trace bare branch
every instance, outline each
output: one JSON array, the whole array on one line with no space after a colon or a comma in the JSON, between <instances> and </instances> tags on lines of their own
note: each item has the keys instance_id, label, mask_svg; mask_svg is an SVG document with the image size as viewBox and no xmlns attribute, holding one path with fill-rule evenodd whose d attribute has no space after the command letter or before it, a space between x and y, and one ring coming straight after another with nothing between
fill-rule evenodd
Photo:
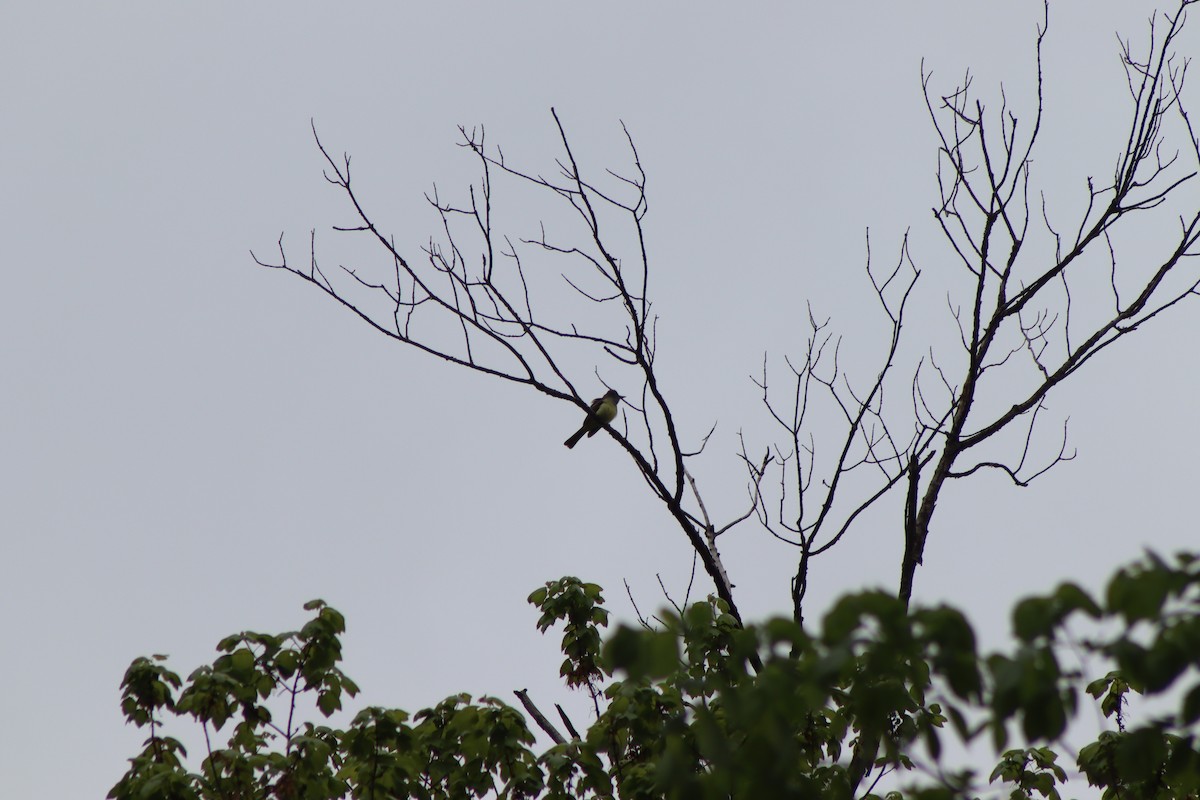
<instances>
[{"instance_id":1,"label":"bare branch","mask_svg":"<svg viewBox=\"0 0 1200 800\"><path fill-rule=\"evenodd\" d=\"M514 694L518 697L524 707L540 728L557 744L565 744L567 740L540 711L528 696L528 690L514 690ZM577 739L579 734L574 734Z\"/></svg>"}]
</instances>

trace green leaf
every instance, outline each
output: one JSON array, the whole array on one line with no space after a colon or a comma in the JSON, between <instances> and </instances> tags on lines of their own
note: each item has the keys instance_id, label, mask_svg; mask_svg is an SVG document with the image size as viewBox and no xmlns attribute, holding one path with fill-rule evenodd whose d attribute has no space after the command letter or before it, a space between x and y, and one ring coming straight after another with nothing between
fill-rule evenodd
<instances>
[{"instance_id":1,"label":"green leaf","mask_svg":"<svg viewBox=\"0 0 1200 800\"><path fill-rule=\"evenodd\" d=\"M255 663L255 656L253 652L245 648L234 651L230 656L231 670L237 674L244 674L253 670Z\"/></svg>"},{"instance_id":2,"label":"green leaf","mask_svg":"<svg viewBox=\"0 0 1200 800\"><path fill-rule=\"evenodd\" d=\"M1085 613L1093 619L1099 619L1102 615L1102 610L1090 594L1076 584L1068 582L1059 586L1055 593L1055 599L1061 608L1067 612L1079 610Z\"/></svg>"},{"instance_id":3,"label":"green leaf","mask_svg":"<svg viewBox=\"0 0 1200 800\"><path fill-rule=\"evenodd\" d=\"M327 717L336 711L341 708L340 696L340 692L328 691L318 693L317 704L319 710Z\"/></svg>"},{"instance_id":4,"label":"green leaf","mask_svg":"<svg viewBox=\"0 0 1200 800\"><path fill-rule=\"evenodd\" d=\"M1163 570L1145 570L1137 572L1122 570L1111 579L1107 589L1106 599L1109 610L1122 615L1129 622L1154 619L1159 616L1170 589L1169 574Z\"/></svg>"},{"instance_id":5,"label":"green leaf","mask_svg":"<svg viewBox=\"0 0 1200 800\"><path fill-rule=\"evenodd\" d=\"M612 670L621 669L628 673L630 677L636 680L647 678L661 678L676 672L680 666L679 643L675 634L668 632L636 630L622 625L604 645L604 659Z\"/></svg>"},{"instance_id":6,"label":"green leaf","mask_svg":"<svg viewBox=\"0 0 1200 800\"><path fill-rule=\"evenodd\" d=\"M1114 754L1114 759L1119 774L1125 782L1139 782L1149 780L1158 770L1166 757L1167 747L1162 732L1154 728L1140 728L1119 739Z\"/></svg>"},{"instance_id":7,"label":"green leaf","mask_svg":"<svg viewBox=\"0 0 1200 800\"><path fill-rule=\"evenodd\" d=\"M1189 726L1200 720L1200 684L1192 688L1185 696L1181 706L1180 721L1181 725L1185 726Z\"/></svg>"},{"instance_id":8,"label":"green leaf","mask_svg":"<svg viewBox=\"0 0 1200 800\"><path fill-rule=\"evenodd\" d=\"M1048 636L1052 632L1055 619L1053 604L1049 599L1039 597L1022 599L1015 607L1013 613L1013 627L1014 633L1021 641L1029 643L1040 637Z\"/></svg>"}]
</instances>

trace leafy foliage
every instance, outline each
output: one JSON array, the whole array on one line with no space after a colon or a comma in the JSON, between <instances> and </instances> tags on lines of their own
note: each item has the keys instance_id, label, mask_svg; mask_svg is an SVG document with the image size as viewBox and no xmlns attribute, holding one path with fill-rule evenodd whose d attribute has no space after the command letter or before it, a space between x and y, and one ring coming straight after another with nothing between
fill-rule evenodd
<instances>
[{"instance_id":1,"label":"leafy foliage","mask_svg":"<svg viewBox=\"0 0 1200 800\"><path fill-rule=\"evenodd\" d=\"M299 720L308 701L317 718L327 718L359 689L339 668L344 619L320 600L305 605L316 614L300 631L275 635L245 632L221 640L217 659L181 681L160 656L135 659L124 677L121 705L128 721L151 732L143 750L108 796L117 800L249 798L584 798L874 798L876 786L887 785L890 799L976 796L982 791L1015 798L1057 798L1071 776L1053 747L1078 715L1083 691L1115 725L1078 751L1078 771L1107 798L1187 798L1200 794L1197 724L1200 713L1200 560L1186 554L1169 561L1151 554L1112 576L1101 603L1073 583L1019 602L1013 612L1014 646L1010 652L980 655L971 626L959 611L945 607L906 609L899 599L874 591L845 596L827 614L817 632L786 618L742 628L716 596L660 618L659 627L620 627L603 641L599 630L609 622L600 587L570 577L548 583L528 597L540 609L539 630L562 625L563 677L568 687L590 686L606 701L586 733L536 754L534 737L521 713L495 698L456 695L412 715L398 709L364 707L344 730ZM971 769L954 772L943 763L944 737L967 743L986 732L1000 755L984 786ZM209 752L193 772L182 744L161 731L169 716L199 722ZM1178 711L1131 724L1127 700L1132 692L1178 701ZM1080 650L1107 661L1114 669L1092 681L1063 663ZM872 785L859 790L853 764L869 751ZM1094 623L1095 636L1080 639L1067 631L1078 623ZM277 725L269 704L283 698L287 721Z\"/></svg>"}]
</instances>

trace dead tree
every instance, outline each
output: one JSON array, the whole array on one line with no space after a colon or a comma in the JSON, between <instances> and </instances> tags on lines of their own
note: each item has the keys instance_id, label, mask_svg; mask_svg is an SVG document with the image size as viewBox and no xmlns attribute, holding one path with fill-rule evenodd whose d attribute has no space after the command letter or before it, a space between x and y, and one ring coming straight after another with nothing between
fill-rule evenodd
<instances>
[{"instance_id":1,"label":"dead tree","mask_svg":"<svg viewBox=\"0 0 1200 800\"><path fill-rule=\"evenodd\" d=\"M765 359L759 384L765 405L787 440L752 459L744 442L741 455L749 476L746 512L720 523L712 521L688 466L712 434L682 434L655 371L657 321L650 298L651 268L642 226L647 210L646 177L632 137L625 131L630 153L628 175L606 170L596 178L580 167L558 114L553 114L562 150L552 177L513 164L486 142L483 129L461 129L463 147L477 161L480 177L458 204L434 192L426 197L440 219L440 233L418 249L398 244L367 211L352 183L350 157L337 158L316 138L328 165L325 178L345 195L356 219L334 229L370 238L381 257L374 266L322 267L313 232L306 264L290 263L280 236L278 261L256 263L292 273L320 289L382 334L439 359L586 409L593 375L626 396L622 417L608 429L690 544L732 614L740 619L716 537L752 517L799 554L791 591L794 618L801 621L811 562L842 541L867 509L896 494L904 545L898 594L907 602L927 545L938 500L949 483L991 470L1022 486L1069 458L1065 420L1047 452L1040 434L1048 394L1102 351L1196 293L1200 281L1185 259L1196 252L1200 213L1178 190L1196 175L1200 146L1181 98L1187 64L1173 52L1190 0L1181 0L1176 12L1153 22L1144 58L1122 44L1131 100L1128 129L1109 177L1087 181L1087 210L1067 226L1047 209L1038 192L1033 157L1041 129L1043 105L1041 56L1049 12L1036 32L1037 86L1030 121L1020 122L1001 91L999 113L990 112L972 92L970 76L943 97L931 93L931 76L922 69L926 100L937 137L940 196L932 211L967 288L946 294L959 336L953 347L923 341L916 364L900 364L908 311L922 275L904 240L892 269L877 268L868 245L866 273L890 331L875 377L855 385L839 363L839 340L810 309L811 332L801 358L787 361L790 387L785 401L770 392ZM492 207L499 182L540 192L568 216L533 236L517 238L498 231ZM1178 216L1178 230L1158 253L1124 253L1119 235L1133 220L1169 211ZM814 410L824 402L842 420L836 447L818 452L812 432ZM1111 300L1106 308L1072 303L1073 290L1094 280L1100 269ZM552 302L548 267L560 274L572 303ZM1170 126L1187 137L1186 146L1177 152L1163 133Z\"/></svg>"},{"instance_id":2,"label":"dead tree","mask_svg":"<svg viewBox=\"0 0 1200 800\"><path fill-rule=\"evenodd\" d=\"M788 438L767 460L751 460L742 449L763 526L800 552L792 586L793 616L801 621L811 562L840 542L864 512L886 497L900 492L904 543L898 595L907 603L930 536L937 503L950 482L997 470L1020 488L1074 455L1069 451L1065 418L1055 424L1049 450L1041 433L1048 395L1098 354L1198 293L1200 274L1186 259L1199 254L1200 212L1194 194L1178 191L1197 176L1200 145L1181 97L1187 66L1174 47L1192 0L1182 0L1174 14L1151 20L1149 42L1141 57L1124 41L1120 46L1130 97L1125 138L1114 145L1115 163L1103 179L1086 179L1086 211L1068 223L1053 216L1038 188L1034 158L1043 120L1042 50L1048 24L1048 7L1036 34L1037 87L1029 118L1018 118L1001 89L999 113L992 112L973 94L970 75L952 91L934 99L930 74L922 68L922 84L938 142L939 199L932 211L960 275L946 276L947 300L959 337L950 349L938 342L920 342L917 364L903 369L897 358L910 299L922 275L904 240L894 269L881 271L873 263L868 239L867 275L891 330L879 370L856 386L838 363L839 340L810 312L811 333L801 360L789 361L788 399L780 400L768 390L766 361L759 382L765 406ZM1176 220L1174 232L1152 252L1120 247L1123 232L1152 213ZM820 404L831 404L843 422L837 450L823 459L815 452L810 419ZM765 467L778 472L780 489L769 505L762 487ZM1084 288L1105 290L1107 304L1071 302ZM1168 128L1184 138L1182 148L1167 139Z\"/></svg>"},{"instance_id":3,"label":"dead tree","mask_svg":"<svg viewBox=\"0 0 1200 800\"><path fill-rule=\"evenodd\" d=\"M372 237L386 260L387 271L345 266L332 273L319 263L314 231L307 263L300 267L289 261L280 236L278 262L254 259L261 266L285 270L316 286L385 336L456 365L526 387L587 410L589 372L625 396L623 421L608 428L687 539L732 614L741 620L715 541L720 531L754 516L749 502L743 515L718 527L710 519L684 461L702 451L708 435L686 442L676 426L670 405L655 375L656 321L648 291L651 272L645 244L646 180L632 137L625 131L632 163L629 176L607 171L603 187L580 169L559 116L551 109L563 149L553 178L517 168L486 143L484 131L461 128L462 144L477 161L481 176L460 205L447 201L435 190L426 198L441 220L440 238L429 240L418 255L410 254L376 223L353 188L349 155L338 159L316 138L328 166L324 177L345 194L356 216L355 223L334 229ZM542 228L536 237L516 239L497 231L492 220L495 179L508 179L549 196L568 211L576 230L560 241ZM546 265L557 268L575 303L547 303Z\"/></svg>"}]
</instances>

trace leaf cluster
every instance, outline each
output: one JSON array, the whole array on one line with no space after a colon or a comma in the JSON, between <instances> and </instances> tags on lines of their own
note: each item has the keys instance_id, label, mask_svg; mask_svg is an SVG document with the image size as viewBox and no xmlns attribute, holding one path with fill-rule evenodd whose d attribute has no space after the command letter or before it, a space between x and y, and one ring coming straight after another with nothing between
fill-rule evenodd
<instances>
[{"instance_id":1,"label":"leaf cluster","mask_svg":"<svg viewBox=\"0 0 1200 800\"><path fill-rule=\"evenodd\" d=\"M245 632L220 641L216 660L181 681L160 656L135 659L123 681L122 707L128 720L151 735L109 798L463 798L488 796L522 798L852 798L946 798L992 796L1056 799L1073 776L1083 776L1107 798L1187 798L1200 794L1200 674L1200 561L1187 554L1168 560L1150 554L1113 575L1101 599L1070 583L1017 604L1013 612L1014 645L1004 653L980 654L971 625L961 612L946 606L906 609L901 600L880 592L851 593L835 603L814 632L785 617L743 627L718 596L658 617L658 627L619 627L605 639L600 632L609 619L600 587L571 577L548 583L528 597L540 611L539 630L563 627L561 675L569 687L586 686L597 700L597 716L585 732L536 753L534 737L521 713L496 698L458 694L415 714L375 706L359 710L345 730L301 720L303 697L326 719L359 689L340 669L343 617L318 600L306 606L316 614L300 631L273 635ZM1114 725L1078 751L1075 772L1063 766L1059 750L1086 693ZM946 741L966 742L990 742L998 758L985 783L977 771L946 766ZM193 773L183 745L161 729L170 716L200 723L209 752ZM1134 721L1128 699L1135 694L1157 696L1174 711ZM1070 658L1081 653L1111 668L1092 681ZM277 723L267 701L284 698L287 722ZM1072 631L1083 624L1093 632L1082 638Z\"/></svg>"}]
</instances>

